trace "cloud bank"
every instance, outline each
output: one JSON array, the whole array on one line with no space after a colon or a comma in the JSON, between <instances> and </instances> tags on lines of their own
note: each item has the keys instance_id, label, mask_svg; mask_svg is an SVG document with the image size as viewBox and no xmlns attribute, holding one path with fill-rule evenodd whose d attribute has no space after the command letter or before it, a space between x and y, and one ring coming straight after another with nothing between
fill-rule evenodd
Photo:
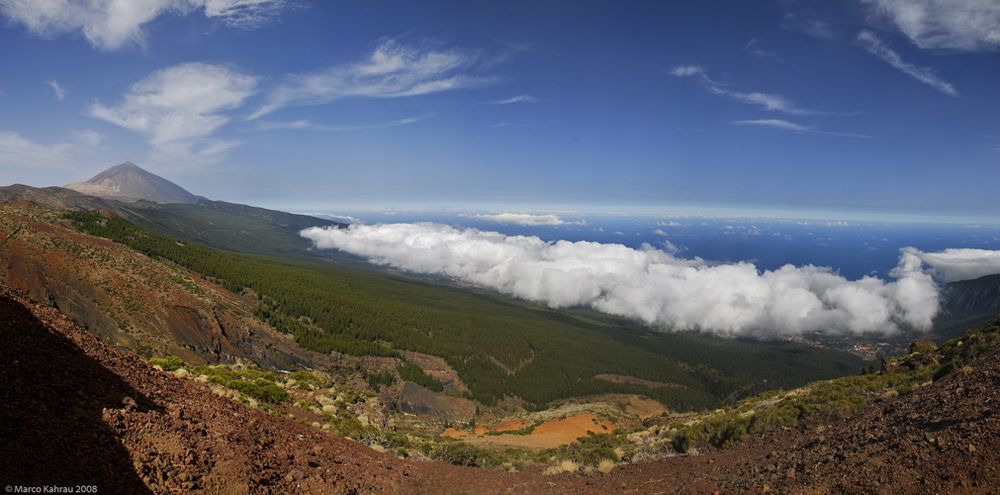
<instances>
[{"instance_id":1,"label":"cloud bank","mask_svg":"<svg viewBox=\"0 0 1000 495\"><path fill-rule=\"evenodd\" d=\"M1000 274L1000 251L977 249L949 249L939 252L924 252L911 248L906 248L903 252L914 255L923 262L931 267L931 272L938 278L945 282L976 279L987 275Z\"/></svg>"},{"instance_id":2,"label":"cloud bank","mask_svg":"<svg viewBox=\"0 0 1000 495\"><path fill-rule=\"evenodd\" d=\"M792 336L815 331L840 334L893 333L905 328L928 330L939 307L939 290L917 250L904 250L889 282L871 276L851 281L824 267L787 265L775 270L759 270L753 263L713 264L699 258L685 259L647 245L638 250L623 245L580 241L546 242L535 236L513 236L430 223L409 224L355 225L345 229L309 228L300 233L321 249L337 249L367 258L372 262L418 273L438 274L553 307L589 306L597 310L673 329L698 330L721 335Z\"/></svg>"}]
</instances>

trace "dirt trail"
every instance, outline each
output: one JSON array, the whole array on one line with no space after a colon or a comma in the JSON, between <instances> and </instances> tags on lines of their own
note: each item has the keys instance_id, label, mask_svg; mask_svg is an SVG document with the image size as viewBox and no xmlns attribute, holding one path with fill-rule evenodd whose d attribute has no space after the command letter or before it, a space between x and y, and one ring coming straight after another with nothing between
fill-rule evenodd
<instances>
[{"instance_id":1,"label":"dirt trail","mask_svg":"<svg viewBox=\"0 0 1000 495\"><path fill-rule=\"evenodd\" d=\"M1000 396L1000 352L993 350L962 370L906 396L878 403L820 433L794 429L766 438L751 438L731 449L620 467L608 474L543 476L538 470L514 473L403 460L291 421L242 406L212 394L204 385L154 370L138 357L104 342L52 310L29 303L19 295L0 288L0 452L0 483L29 485L78 483L98 486L100 493L434 493L768 493L996 493L1000 482L1000 421L995 414Z\"/></svg>"}]
</instances>

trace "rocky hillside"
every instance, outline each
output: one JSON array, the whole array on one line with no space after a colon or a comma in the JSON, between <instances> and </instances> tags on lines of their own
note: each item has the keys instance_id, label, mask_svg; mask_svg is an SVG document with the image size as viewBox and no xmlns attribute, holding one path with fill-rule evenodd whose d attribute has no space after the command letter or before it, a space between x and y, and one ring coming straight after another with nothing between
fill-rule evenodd
<instances>
[{"instance_id":1,"label":"rocky hillside","mask_svg":"<svg viewBox=\"0 0 1000 495\"><path fill-rule=\"evenodd\" d=\"M27 202L0 204L0 282L28 293L32 299L50 304L83 326L113 342L146 355L174 354L192 362L232 361L239 358L278 368L287 368L296 363L314 363L325 357L301 349L253 316L253 302L229 292L197 275L170 263L153 259L103 239L80 234L71 228L60 211Z\"/></svg>"},{"instance_id":2,"label":"rocky hillside","mask_svg":"<svg viewBox=\"0 0 1000 495\"><path fill-rule=\"evenodd\" d=\"M0 287L0 377L0 474L0 480L20 485L61 484L97 485L101 493L830 493L994 493L1000 481L1000 457L993 447L1000 441L1000 424L994 414L1000 395L1000 326L995 325L937 349L916 347L913 354L889 363L882 377L932 368L932 374L912 390L873 394L856 410L818 425L808 423L746 436L729 447L707 447L699 454L671 455L652 461L621 465L607 472L547 474L531 467L516 473L403 460L322 431L230 401L213 393L210 385L179 378L150 366L133 354L109 345L52 309L32 303L23 294ZM560 466L572 471L572 461Z\"/></svg>"}]
</instances>

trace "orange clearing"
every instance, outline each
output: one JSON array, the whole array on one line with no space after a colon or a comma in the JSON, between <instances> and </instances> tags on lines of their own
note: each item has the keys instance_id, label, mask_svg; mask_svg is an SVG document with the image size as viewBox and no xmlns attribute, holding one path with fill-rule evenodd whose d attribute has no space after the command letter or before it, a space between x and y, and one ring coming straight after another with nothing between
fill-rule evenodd
<instances>
[{"instance_id":1,"label":"orange clearing","mask_svg":"<svg viewBox=\"0 0 1000 495\"><path fill-rule=\"evenodd\" d=\"M491 431L496 432L517 431L525 428L530 424L527 420L521 419L516 419L514 420L509 420L498 423L491 428Z\"/></svg>"},{"instance_id":2,"label":"orange clearing","mask_svg":"<svg viewBox=\"0 0 1000 495\"><path fill-rule=\"evenodd\" d=\"M459 431L452 428L446 429L442 436L459 439L472 444L533 449L538 450L557 447L571 443L590 433L610 433L617 429L617 425L592 413L584 413L559 419L551 419L535 427L530 434L525 435L513 434L489 435L477 436L477 432ZM496 426L512 427L513 425L504 423L518 423L519 429L527 424L523 421L507 421ZM511 431L509 430L495 430L499 431Z\"/></svg>"}]
</instances>

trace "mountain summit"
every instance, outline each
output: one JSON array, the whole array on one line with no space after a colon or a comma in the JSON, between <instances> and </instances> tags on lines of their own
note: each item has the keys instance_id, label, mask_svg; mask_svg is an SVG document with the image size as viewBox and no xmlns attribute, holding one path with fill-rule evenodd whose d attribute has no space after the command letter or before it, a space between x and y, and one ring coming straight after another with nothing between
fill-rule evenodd
<instances>
[{"instance_id":1,"label":"mountain summit","mask_svg":"<svg viewBox=\"0 0 1000 495\"><path fill-rule=\"evenodd\" d=\"M106 169L85 182L70 183L64 187L89 195L125 201L135 201L144 200L160 203L194 203L202 199L170 181L147 171L131 162L126 162Z\"/></svg>"}]
</instances>

